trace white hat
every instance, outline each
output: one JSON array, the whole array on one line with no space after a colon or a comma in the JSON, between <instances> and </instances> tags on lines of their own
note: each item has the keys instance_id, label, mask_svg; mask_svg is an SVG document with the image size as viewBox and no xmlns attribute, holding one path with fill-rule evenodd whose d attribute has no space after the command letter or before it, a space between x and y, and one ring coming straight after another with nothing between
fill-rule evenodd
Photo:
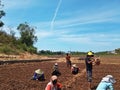
<instances>
[{"instance_id":1,"label":"white hat","mask_svg":"<svg viewBox=\"0 0 120 90\"><path fill-rule=\"evenodd\" d=\"M71 65L74 67L77 67L76 64Z\"/></svg>"},{"instance_id":2,"label":"white hat","mask_svg":"<svg viewBox=\"0 0 120 90\"><path fill-rule=\"evenodd\" d=\"M43 71L41 69L37 69L36 71L35 69L35 73L39 74L43 74Z\"/></svg>"},{"instance_id":3,"label":"white hat","mask_svg":"<svg viewBox=\"0 0 120 90\"><path fill-rule=\"evenodd\" d=\"M55 63L55 65L58 65L58 63Z\"/></svg>"},{"instance_id":4,"label":"white hat","mask_svg":"<svg viewBox=\"0 0 120 90\"><path fill-rule=\"evenodd\" d=\"M104 82L106 82L115 83L116 81L113 77L112 75L108 75L102 78L103 83Z\"/></svg>"}]
</instances>

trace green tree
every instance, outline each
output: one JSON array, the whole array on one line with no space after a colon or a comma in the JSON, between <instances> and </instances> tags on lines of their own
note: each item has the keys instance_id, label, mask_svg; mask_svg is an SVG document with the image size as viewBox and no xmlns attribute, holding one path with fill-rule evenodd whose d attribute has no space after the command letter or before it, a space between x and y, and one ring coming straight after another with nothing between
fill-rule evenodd
<instances>
[{"instance_id":1,"label":"green tree","mask_svg":"<svg viewBox=\"0 0 120 90\"><path fill-rule=\"evenodd\" d=\"M115 48L115 52L118 54L120 54L120 48L116 49Z\"/></svg>"},{"instance_id":2,"label":"green tree","mask_svg":"<svg viewBox=\"0 0 120 90\"><path fill-rule=\"evenodd\" d=\"M5 16L5 12L2 10L0 10L0 19L4 16ZM1 28L4 24L1 20L0 21L0 26ZM5 5L1 4L1 0L0 1L0 7L3 7Z\"/></svg>"},{"instance_id":3,"label":"green tree","mask_svg":"<svg viewBox=\"0 0 120 90\"><path fill-rule=\"evenodd\" d=\"M19 24L19 26L17 28L18 31L19 29L21 37L20 38L21 43L26 44L26 46L30 47L33 46L34 43L37 42L37 36L35 36L35 30L32 26L31 28L25 21L25 23Z\"/></svg>"},{"instance_id":4,"label":"green tree","mask_svg":"<svg viewBox=\"0 0 120 90\"><path fill-rule=\"evenodd\" d=\"M1 17L5 16L5 12L2 10L0 10L0 18L3 18Z\"/></svg>"}]
</instances>

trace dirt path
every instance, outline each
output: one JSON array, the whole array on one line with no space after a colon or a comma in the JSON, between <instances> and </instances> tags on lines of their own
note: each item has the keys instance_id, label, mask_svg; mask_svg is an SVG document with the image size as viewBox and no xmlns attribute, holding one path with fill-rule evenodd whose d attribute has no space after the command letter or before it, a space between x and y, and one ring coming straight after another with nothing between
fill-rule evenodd
<instances>
[{"instance_id":1,"label":"dirt path","mask_svg":"<svg viewBox=\"0 0 120 90\"><path fill-rule=\"evenodd\" d=\"M87 69L83 69L79 74L75 75L74 76L74 77L70 79L63 84L63 89L67 88L71 88L71 86L75 81L76 83L77 78L79 78L85 74L86 70Z\"/></svg>"}]
</instances>

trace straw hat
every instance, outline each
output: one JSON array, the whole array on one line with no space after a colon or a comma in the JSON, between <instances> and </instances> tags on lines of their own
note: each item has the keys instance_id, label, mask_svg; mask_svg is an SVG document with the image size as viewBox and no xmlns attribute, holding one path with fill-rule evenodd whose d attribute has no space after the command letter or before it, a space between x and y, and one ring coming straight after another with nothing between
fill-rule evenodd
<instances>
[{"instance_id":1,"label":"straw hat","mask_svg":"<svg viewBox=\"0 0 120 90\"><path fill-rule=\"evenodd\" d=\"M35 69L35 73L39 74L43 74L43 71L41 69L37 69L36 71Z\"/></svg>"},{"instance_id":2,"label":"straw hat","mask_svg":"<svg viewBox=\"0 0 120 90\"><path fill-rule=\"evenodd\" d=\"M106 82L115 83L116 81L113 77L112 75L108 75L102 78L103 83L104 82Z\"/></svg>"},{"instance_id":3,"label":"straw hat","mask_svg":"<svg viewBox=\"0 0 120 90\"><path fill-rule=\"evenodd\" d=\"M52 81L56 80L57 78L56 74L55 76L54 74L51 78Z\"/></svg>"}]
</instances>

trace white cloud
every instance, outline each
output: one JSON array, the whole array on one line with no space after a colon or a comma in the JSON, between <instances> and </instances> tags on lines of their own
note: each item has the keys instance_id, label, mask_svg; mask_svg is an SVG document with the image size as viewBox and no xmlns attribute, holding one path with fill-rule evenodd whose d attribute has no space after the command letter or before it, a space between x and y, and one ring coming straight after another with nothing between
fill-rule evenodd
<instances>
[{"instance_id":1,"label":"white cloud","mask_svg":"<svg viewBox=\"0 0 120 90\"><path fill-rule=\"evenodd\" d=\"M4 0L3 3L5 6L4 8L7 9L11 10L9 9L15 9L28 8L29 6L33 7L31 6L35 4L34 3L33 4L34 0Z\"/></svg>"},{"instance_id":2,"label":"white cloud","mask_svg":"<svg viewBox=\"0 0 120 90\"><path fill-rule=\"evenodd\" d=\"M97 23L106 22L120 22L120 21L119 21L120 17L119 18L120 14L119 9L111 9L113 10L109 9L111 10L104 10L100 11L88 12L88 14L84 14L80 15L82 14L78 14L75 16L70 16L68 15L69 18L67 18L63 20L59 20L57 21L56 19L55 25L59 27L66 28L74 26L77 26L86 24ZM78 15L80 16L77 16Z\"/></svg>"},{"instance_id":3,"label":"white cloud","mask_svg":"<svg viewBox=\"0 0 120 90\"><path fill-rule=\"evenodd\" d=\"M61 40L65 42L80 43L89 43L90 41L90 39L85 37L62 37L58 39Z\"/></svg>"},{"instance_id":4,"label":"white cloud","mask_svg":"<svg viewBox=\"0 0 120 90\"><path fill-rule=\"evenodd\" d=\"M53 33L52 32L44 31L40 31L36 33L37 37L40 39L46 38L53 35Z\"/></svg>"},{"instance_id":5,"label":"white cloud","mask_svg":"<svg viewBox=\"0 0 120 90\"><path fill-rule=\"evenodd\" d=\"M69 42L79 44L88 44L95 45L93 44L99 45L103 45L101 46L108 45L109 45L113 42L118 42L119 41L120 43L120 39L117 38L120 38L119 34L114 34L116 35L110 34L103 34L93 33L91 34L89 33L87 34L73 35L74 34L70 35L66 34L62 35L58 38L59 40L65 42Z\"/></svg>"}]
</instances>

